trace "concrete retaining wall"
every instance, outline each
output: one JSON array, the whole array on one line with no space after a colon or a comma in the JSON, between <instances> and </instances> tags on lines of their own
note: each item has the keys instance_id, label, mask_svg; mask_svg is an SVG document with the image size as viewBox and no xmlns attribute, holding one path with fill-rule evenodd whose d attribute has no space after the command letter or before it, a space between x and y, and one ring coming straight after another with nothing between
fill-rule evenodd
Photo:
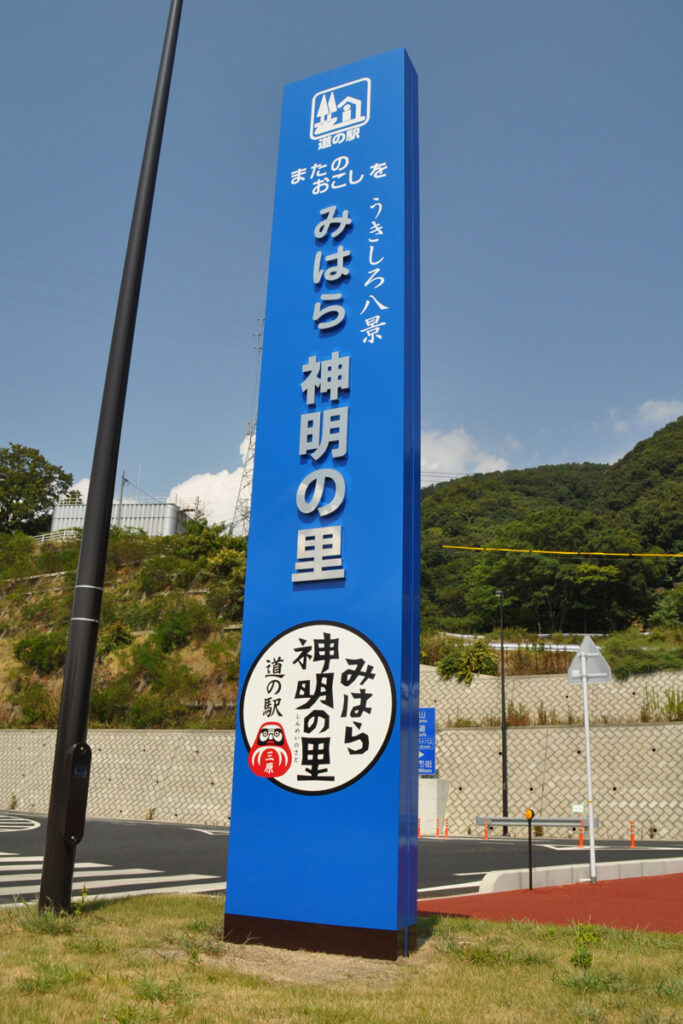
<instances>
[{"instance_id":1,"label":"concrete retaining wall","mask_svg":"<svg viewBox=\"0 0 683 1024\"><path fill-rule=\"evenodd\" d=\"M589 691L589 710L591 723L618 724L661 719L665 717L660 709L667 702L667 692L683 692L683 671L667 671L629 677L625 680L591 685ZM488 718L500 722L501 714L500 677L476 676L470 686L441 679L435 667L422 665L420 675L420 705L436 707L437 728L457 727L464 719L483 726ZM530 724L583 724L582 686L569 684L566 674L534 676L506 676L506 704L512 702L516 711L526 709Z\"/></svg>"},{"instance_id":2,"label":"concrete retaining wall","mask_svg":"<svg viewBox=\"0 0 683 1024\"><path fill-rule=\"evenodd\" d=\"M599 837L628 839L631 820L635 822L636 838L680 839L683 835L683 723L591 727L591 759L595 813L600 819ZM572 817L571 804L586 803L585 739L583 726L508 728L508 808L511 816L521 817L525 808L531 806L539 817ZM447 811L451 833L482 832L473 825L478 815L501 815L502 796L501 729L452 729L437 733L437 770L450 781ZM547 836L565 837L573 835L570 829L547 829ZM511 829L512 834L525 835L525 827Z\"/></svg>"},{"instance_id":3,"label":"concrete retaining wall","mask_svg":"<svg viewBox=\"0 0 683 1024\"><path fill-rule=\"evenodd\" d=\"M97 817L223 825L229 821L234 735L232 731L167 730L98 730L90 730L88 739L93 751L91 782L88 803L88 814ZM2 730L0 734L0 808L44 812L48 809L56 731L52 730Z\"/></svg>"},{"instance_id":4,"label":"concrete retaining wall","mask_svg":"<svg viewBox=\"0 0 683 1024\"><path fill-rule=\"evenodd\" d=\"M648 693L664 701L665 691L683 687L683 673L663 673L590 688L592 761L595 810L601 821L599 837L628 839L630 820L635 822L637 838L683 839L683 723L599 724L619 718L638 718ZM93 763L88 809L91 816L224 825L229 821L234 732L204 730L95 730L89 732ZM449 780L447 812L451 834L476 833L476 815L501 814L501 728L443 728L460 717L479 721L500 712L500 682L496 678L477 677L470 688L440 680L435 669L423 667L421 674L421 705L437 707L437 767L440 778ZM582 724L508 728L509 812L518 817L528 805L540 816L570 817L572 803L585 803L585 754ZM42 812L47 811L55 740L55 730L0 730L0 808ZM541 701L548 710L563 701L581 723L580 687L570 687L563 676L511 677L505 686L511 700L535 708ZM552 835L567 836L568 830L552 830Z\"/></svg>"}]
</instances>

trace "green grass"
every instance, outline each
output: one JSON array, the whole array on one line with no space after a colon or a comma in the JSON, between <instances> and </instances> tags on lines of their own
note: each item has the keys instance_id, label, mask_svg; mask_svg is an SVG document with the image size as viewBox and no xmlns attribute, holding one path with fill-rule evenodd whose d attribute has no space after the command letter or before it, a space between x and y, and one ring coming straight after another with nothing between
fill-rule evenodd
<instances>
[{"instance_id":1,"label":"green grass","mask_svg":"<svg viewBox=\"0 0 683 1024\"><path fill-rule=\"evenodd\" d=\"M84 900L73 915L39 915L33 906L0 910L0 963L3 997L0 1001L0 1022L31 1024L72 1021L76 1024L143 1024L160 1021L200 1024L292 1024L299 1021L314 1024L443 1024L449 1022L492 1024L530 1024L537 1021L675 1024L683 987L682 937L657 933L623 932L583 924L567 928L513 922L505 924L453 918L420 919L420 949L409 958L392 963L226 944L221 941L222 899L203 896L151 896L111 901Z\"/></svg>"}]
</instances>

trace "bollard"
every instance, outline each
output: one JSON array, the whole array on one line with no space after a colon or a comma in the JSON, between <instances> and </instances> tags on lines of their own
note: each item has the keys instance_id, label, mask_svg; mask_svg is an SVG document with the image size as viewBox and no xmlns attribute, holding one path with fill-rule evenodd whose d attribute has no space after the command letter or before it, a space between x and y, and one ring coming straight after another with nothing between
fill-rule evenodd
<instances>
[{"instance_id":1,"label":"bollard","mask_svg":"<svg viewBox=\"0 0 683 1024\"><path fill-rule=\"evenodd\" d=\"M584 824L582 819L579 823L579 841L578 845L580 849L584 847Z\"/></svg>"},{"instance_id":2,"label":"bollard","mask_svg":"<svg viewBox=\"0 0 683 1024\"><path fill-rule=\"evenodd\" d=\"M440 834L440 821L438 817L436 819L436 837L438 838Z\"/></svg>"},{"instance_id":3,"label":"bollard","mask_svg":"<svg viewBox=\"0 0 683 1024\"><path fill-rule=\"evenodd\" d=\"M418 838L420 838L421 832L421 826L420 819L418 816L417 823L417 834Z\"/></svg>"},{"instance_id":4,"label":"bollard","mask_svg":"<svg viewBox=\"0 0 683 1024\"><path fill-rule=\"evenodd\" d=\"M489 839L488 820L489 819L486 819L484 825L484 839L487 840Z\"/></svg>"},{"instance_id":5,"label":"bollard","mask_svg":"<svg viewBox=\"0 0 683 1024\"><path fill-rule=\"evenodd\" d=\"M630 821L630 848L635 850L636 846L635 839L635 834L634 821Z\"/></svg>"},{"instance_id":6,"label":"bollard","mask_svg":"<svg viewBox=\"0 0 683 1024\"><path fill-rule=\"evenodd\" d=\"M449 820L447 817L445 820L445 825L444 838L448 839L449 833Z\"/></svg>"}]
</instances>

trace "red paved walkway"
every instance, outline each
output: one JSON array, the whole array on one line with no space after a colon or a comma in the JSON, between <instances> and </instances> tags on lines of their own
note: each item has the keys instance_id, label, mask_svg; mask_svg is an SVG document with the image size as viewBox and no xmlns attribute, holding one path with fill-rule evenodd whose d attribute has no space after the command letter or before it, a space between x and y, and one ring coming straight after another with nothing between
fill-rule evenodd
<instances>
[{"instance_id":1,"label":"red paved walkway","mask_svg":"<svg viewBox=\"0 0 683 1024\"><path fill-rule=\"evenodd\" d=\"M586 883L493 893L419 900L417 909L420 914L437 914L501 921L512 919L567 925L581 921L623 929L672 932L683 932L683 873L620 880L600 881L593 885Z\"/></svg>"}]
</instances>

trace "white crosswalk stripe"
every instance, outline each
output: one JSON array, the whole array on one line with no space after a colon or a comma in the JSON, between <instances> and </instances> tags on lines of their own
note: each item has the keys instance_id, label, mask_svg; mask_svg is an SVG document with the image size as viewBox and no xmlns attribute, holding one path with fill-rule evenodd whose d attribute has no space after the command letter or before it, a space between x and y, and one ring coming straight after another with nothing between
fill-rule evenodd
<instances>
[{"instance_id":1,"label":"white crosswalk stripe","mask_svg":"<svg viewBox=\"0 0 683 1024\"><path fill-rule=\"evenodd\" d=\"M217 876L191 873L181 874L167 874L160 870L149 868L116 868L108 864L84 862L76 864L73 879L73 898L79 898L85 889L88 896L102 895L108 898L125 895L161 892L201 892L222 891L226 882ZM22 856L11 853L0 852L0 903L10 903L20 900L30 901L39 894L43 856Z\"/></svg>"},{"instance_id":2,"label":"white crosswalk stripe","mask_svg":"<svg viewBox=\"0 0 683 1024\"><path fill-rule=\"evenodd\" d=\"M6 812L0 812L0 832L13 832L28 831L36 829L40 827L40 822L34 820L21 815L13 814Z\"/></svg>"}]
</instances>

